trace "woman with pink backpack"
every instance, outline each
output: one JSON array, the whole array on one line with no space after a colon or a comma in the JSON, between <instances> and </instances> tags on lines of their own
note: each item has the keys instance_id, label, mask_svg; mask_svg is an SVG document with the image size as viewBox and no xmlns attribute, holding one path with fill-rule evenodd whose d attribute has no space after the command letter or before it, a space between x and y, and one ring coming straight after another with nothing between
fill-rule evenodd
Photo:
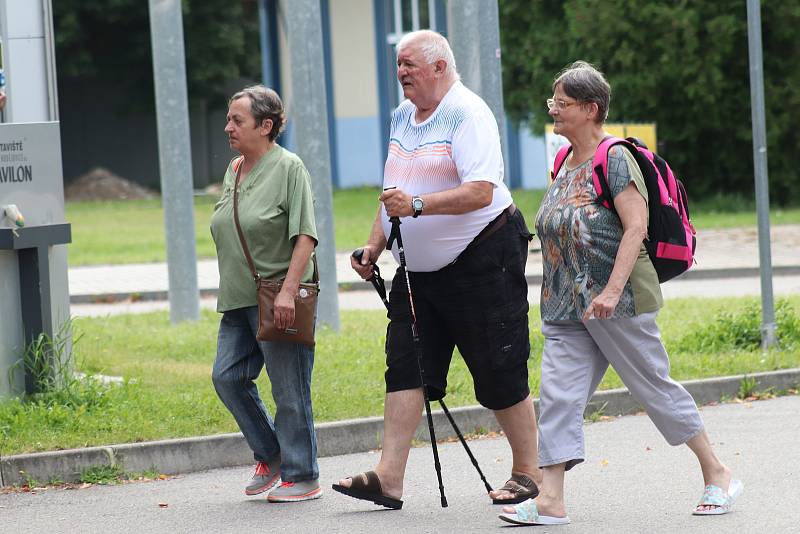
<instances>
[{"instance_id":1,"label":"woman with pink backpack","mask_svg":"<svg viewBox=\"0 0 800 534\"><path fill-rule=\"evenodd\" d=\"M567 137L571 146L542 202L536 220L537 232L542 244L543 276L540 306L545 343L542 358L539 429L539 464L544 474L538 497L503 509L502 520L520 525L555 525L568 523L564 495L565 472L585 460L583 414L588 402L610 364L670 445L687 444L697 457L701 467L704 491L692 514L717 515L728 512L744 486L716 456L692 396L669 376L669 362L655 319L663 301L659 284L659 274L648 251L648 187L635 154L625 145L605 143L602 158L597 156L598 148L608 137L604 130L612 90L601 72L586 62L578 61L564 69L553 82L554 96L546 102L554 123L554 132ZM594 183L599 159L606 159L604 176L606 195ZM694 248L693 231L688 231L685 246Z\"/></svg>"}]
</instances>

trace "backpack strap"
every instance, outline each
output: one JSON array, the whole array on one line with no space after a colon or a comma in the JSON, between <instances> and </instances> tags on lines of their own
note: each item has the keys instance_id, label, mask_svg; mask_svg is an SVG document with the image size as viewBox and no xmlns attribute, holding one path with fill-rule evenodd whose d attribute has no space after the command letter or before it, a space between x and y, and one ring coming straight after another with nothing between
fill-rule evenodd
<instances>
[{"instance_id":1,"label":"backpack strap","mask_svg":"<svg viewBox=\"0 0 800 534\"><path fill-rule=\"evenodd\" d=\"M553 170L551 174L551 181L555 180L568 155L571 152L572 148L570 144L567 144L560 147L555 157Z\"/></svg>"},{"instance_id":2,"label":"backpack strap","mask_svg":"<svg viewBox=\"0 0 800 534\"><path fill-rule=\"evenodd\" d=\"M620 145L624 146L635 155L638 151L637 147L628 140L612 136L606 136L600 143L596 149L593 162L594 166L592 176L594 188L602 205L611 211L616 212L613 203L613 199L608 182L608 155L611 148L616 145Z\"/></svg>"}]
</instances>

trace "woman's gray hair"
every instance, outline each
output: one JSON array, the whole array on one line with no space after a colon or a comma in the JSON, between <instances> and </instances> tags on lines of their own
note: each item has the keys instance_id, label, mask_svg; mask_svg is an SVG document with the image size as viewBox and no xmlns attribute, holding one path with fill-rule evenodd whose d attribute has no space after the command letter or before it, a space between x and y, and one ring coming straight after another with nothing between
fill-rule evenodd
<instances>
[{"instance_id":1,"label":"woman's gray hair","mask_svg":"<svg viewBox=\"0 0 800 534\"><path fill-rule=\"evenodd\" d=\"M284 129L286 124L286 117L284 107L281 99L277 92L272 89L260 84L247 87L233 95L230 99L228 105L234 101L244 97L249 97L251 105L250 110L258 127L262 124L264 120L270 119L273 125L271 130L268 135L269 141L274 141Z\"/></svg>"},{"instance_id":2,"label":"woman's gray hair","mask_svg":"<svg viewBox=\"0 0 800 534\"><path fill-rule=\"evenodd\" d=\"M611 96L611 87L601 71L586 61L576 61L562 70L557 76L552 85L553 92L560 85L566 95L581 102L595 103L598 107L598 115L597 122L601 123L607 120Z\"/></svg>"},{"instance_id":3,"label":"woman's gray hair","mask_svg":"<svg viewBox=\"0 0 800 534\"><path fill-rule=\"evenodd\" d=\"M455 59L451 48L446 38L437 32L430 30L420 30L405 34L396 45L397 55L404 48L413 42L419 46L423 56L428 64L432 64L441 59L445 61L447 65L445 72L451 77L456 80L460 80L460 76L457 71Z\"/></svg>"}]
</instances>

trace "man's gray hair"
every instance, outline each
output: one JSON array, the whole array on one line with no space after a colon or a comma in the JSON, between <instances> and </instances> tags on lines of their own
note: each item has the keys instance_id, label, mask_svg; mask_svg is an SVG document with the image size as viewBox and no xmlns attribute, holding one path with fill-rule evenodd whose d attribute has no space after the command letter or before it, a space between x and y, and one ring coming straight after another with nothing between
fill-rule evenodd
<instances>
[{"instance_id":1,"label":"man's gray hair","mask_svg":"<svg viewBox=\"0 0 800 534\"><path fill-rule=\"evenodd\" d=\"M459 80L460 76L457 70L455 59L449 43L446 38L437 32L430 30L420 30L405 34L396 45L396 50L399 55L402 49L413 43L419 46L423 56L428 64L432 64L441 59L445 61L447 65L445 72L455 80Z\"/></svg>"},{"instance_id":2,"label":"man's gray hair","mask_svg":"<svg viewBox=\"0 0 800 534\"><path fill-rule=\"evenodd\" d=\"M234 94L230 99L228 105L234 101L244 97L249 97L251 103L250 108L251 113L255 119L257 127L261 125L265 119L270 119L273 125L268 137L269 141L274 141L284 129L287 121L283 104L281 99L277 92L272 89L258 83L257 85L249 86Z\"/></svg>"},{"instance_id":3,"label":"man's gray hair","mask_svg":"<svg viewBox=\"0 0 800 534\"><path fill-rule=\"evenodd\" d=\"M560 85L566 95L581 102L595 103L598 107L598 115L597 122L601 123L607 120L611 96L611 87L602 72L588 62L582 61L576 61L562 70L557 76L552 85L553 92Z\"/></svg>"}]
</instances>

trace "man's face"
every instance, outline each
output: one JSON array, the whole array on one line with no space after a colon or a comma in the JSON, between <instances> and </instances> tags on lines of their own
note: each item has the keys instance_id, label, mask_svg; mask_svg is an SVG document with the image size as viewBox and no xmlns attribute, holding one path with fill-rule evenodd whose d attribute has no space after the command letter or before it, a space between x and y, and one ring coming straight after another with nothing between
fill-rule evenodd
<instances>
[{"instance_id":1,"label":"man's face","mask_svg":"<svg viewBox=\"0 0 800 534\"><path fill-rule=\"evenodd\" d=\"M430 99L435 91L435 64L428 64L418 45L412 42L407 45L397 54L397 77L403 89L404 96L416 104L420 100Z\"/></svg>"}]
</instances>

